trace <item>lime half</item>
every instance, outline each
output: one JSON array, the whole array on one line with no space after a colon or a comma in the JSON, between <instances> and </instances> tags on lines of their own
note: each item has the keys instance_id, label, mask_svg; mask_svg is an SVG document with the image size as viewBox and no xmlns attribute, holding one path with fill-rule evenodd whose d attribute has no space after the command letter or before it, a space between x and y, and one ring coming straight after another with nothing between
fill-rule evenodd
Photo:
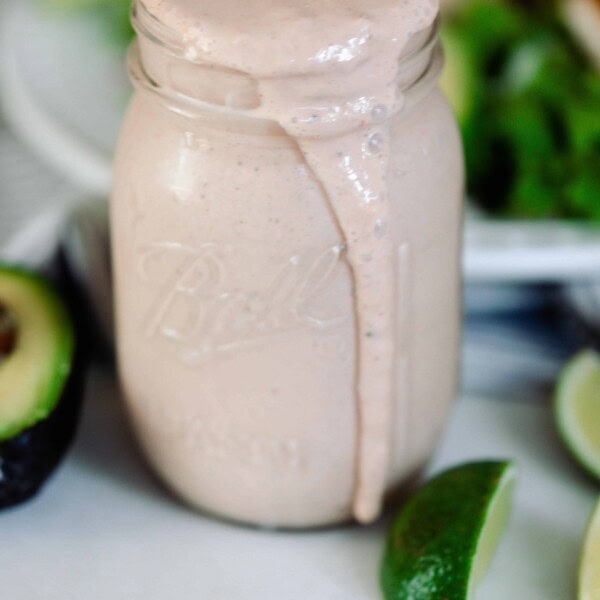
<instances>
[{"instance_id":1,"label":"lime half","mask_svg":"<svg viewBox=\"0 0 600 600\"><path fill-rule=\"evenodd\" d=\"M588 350L580 353L568 363L561 374L555 395L555 417L558 430L563 440L580 464L584 467L595 477L600 479L600 357L597 353Z\"/></svg>"},{"instance_id":2,"label":"lime half","mask_svg":"<svg viewBox=\"0 0 600 600\"><path fill-rule=\"evenodd\" d=\"M403 508L392 524L384 554L381 575L381 583L386 600L439 600L445 598L453 600L472 599L477 586L483 578L508 520L516 477L516 467L510 462L490 462L467 463L442 473L419 489Z\"/></svg>"},{"instance_id":3,"label":"lime half","mask_svg":"<svg viewBox=\"0 0 600 600\"><path fill-rule=\"evenodd\" d=\"M597 504L587 529L586 538L581 559L579 575L579 600L600 600L600 499Z\"/></svg>"}]
</instances>

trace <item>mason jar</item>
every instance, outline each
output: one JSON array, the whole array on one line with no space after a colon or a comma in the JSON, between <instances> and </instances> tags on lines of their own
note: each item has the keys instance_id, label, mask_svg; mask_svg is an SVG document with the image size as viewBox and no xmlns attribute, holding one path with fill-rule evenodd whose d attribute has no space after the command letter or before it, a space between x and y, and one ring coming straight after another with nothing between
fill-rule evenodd
<instances>
[{"instance_id":1,"label":"mason jar","mask_svg":"<svg viewBox=\"0 0 600 600\"><path fill-rule=\"evenodd\" d=\"M353 123L352 133L325 130L310 143L340 144L339 166L350 162L342 149L360 139L362 158L386 152L380 188L364 217L340 219L332 207L331 190L319 178L319 161L281 123L256 110L262 99L248 74L202 61L179 34L137 1L132 18L138 35L128 59L135 91L122 127L116 158L111 213L119 372L128 412L142 450L162 481L187 503L206 512L232 520L266 526L311 527L357 519L365 523L376 519L385 496L418 474L434 450L455 394L459 335L459 266L463 172L459 137L452 114L437 85L442 62L435 22L410 40L400 59L396 81L403 102L394 110L369 107L370 120ZM369 218L372 241L359 246ZM345 183L356 187L361 182L348 170Z\"/></svg>"}]
</instances>

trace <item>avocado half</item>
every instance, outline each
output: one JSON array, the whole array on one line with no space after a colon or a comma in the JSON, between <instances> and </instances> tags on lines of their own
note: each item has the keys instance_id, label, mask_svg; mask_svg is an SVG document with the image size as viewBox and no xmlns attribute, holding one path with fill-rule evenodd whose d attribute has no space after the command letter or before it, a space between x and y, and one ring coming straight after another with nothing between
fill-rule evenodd
<instances>
[{"instance_id":1,"label":"avocado half","mask_svg":"<svg viewBox=\"0 0 600 600\"><path fill-rule=\"evenodd\" d=\"M35 495L60 461L73 438L78 420L83 380L82 370L76 349L74 326L65 305L51 284L39 275L17 268L0 266L0 509L25 501Z\"/></svg>"}]
</instances>

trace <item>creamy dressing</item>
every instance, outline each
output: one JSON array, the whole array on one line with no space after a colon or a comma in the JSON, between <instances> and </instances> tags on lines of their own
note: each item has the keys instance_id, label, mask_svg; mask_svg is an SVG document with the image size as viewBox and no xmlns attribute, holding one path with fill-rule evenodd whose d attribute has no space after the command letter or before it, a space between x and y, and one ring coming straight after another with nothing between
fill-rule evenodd
<instances>
[{"instance_id":1,"label":"creamy dressing","mask_svg":"<svg viewBox=\"0 0 600 600\"><path fill-rule=\"evenodd\" d=\"M390 231L390 200L387 186L390 139L390 116L403 109L404 99L398 77L400 61L413 37L431 27L439 9L437 0L251 0L143 0L148 11L182 39L188 60L227 69L243 83L241 92L224 99L223 104L278 123L297 144L324 191L345 244L346 256L353 278L357 358L356 390L358 410L356 476L353 509L356 519L367 523L378 515L386 484L391 453L394 398L395 332L395 304L396 252Z\"/></svg>"}]
</instances>

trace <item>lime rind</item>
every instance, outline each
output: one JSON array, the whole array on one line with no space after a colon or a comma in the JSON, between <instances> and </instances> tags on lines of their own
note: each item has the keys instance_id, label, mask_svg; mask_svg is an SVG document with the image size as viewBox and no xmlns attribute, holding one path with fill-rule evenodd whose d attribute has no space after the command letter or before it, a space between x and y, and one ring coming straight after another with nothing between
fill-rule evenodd
<instances>
[{"instance_id":1,"label":"lime rind","mask_svg":"<svg viewBox=\"0 0 600 600\"><path fill-rule=\"evenodd\" d=\"M555 398L555 419L558 431L563 441L574 457L593 477L600 480L600 355L591 350L585 350L576 355L565 367L560 377Z\"/></svg>"},{"instance_id":2,"label":"lime rind","mask_svg":"<svg viewBox=\"0 0 600 600\"><path fill-rule=\"evenodd\" d=\"M507 521L517 470L511 461L481 461L458 466L442 473L422 487L409 499L392 524L382 564L381 583L386 600L438 600L445 597L455 600L472 598L477 584L483 577Z\"/></svg>"}]
</instances>

